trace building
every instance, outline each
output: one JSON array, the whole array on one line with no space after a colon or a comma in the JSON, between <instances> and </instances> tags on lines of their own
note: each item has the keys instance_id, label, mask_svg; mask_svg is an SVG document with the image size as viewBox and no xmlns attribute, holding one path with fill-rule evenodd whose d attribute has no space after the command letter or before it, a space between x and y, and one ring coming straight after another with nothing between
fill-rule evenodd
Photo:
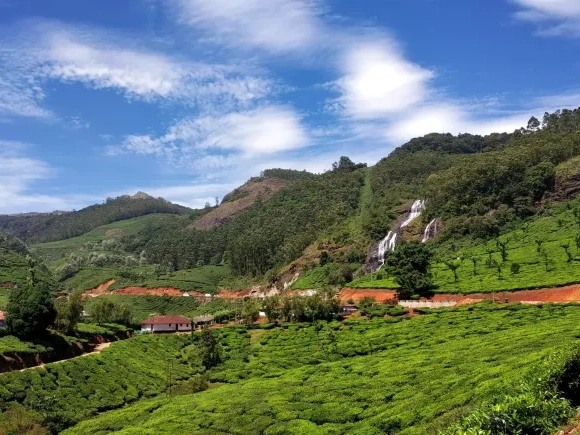
<instances>
[{"instance_id":1,"label":"building","mask_svg":"<svg viewBox=\"0 0 580 435\"><path fill-rule=\"evenodd\" d=\"M153 316L141 322L141 331L146 332L168 332L191 331L191 320L184 316L176 315L174 316Z\"/></svg>"},{"instance_id":2,"label":"building","mask_svg":"<svg viewBox=\"0 0 580 435\"><path fill-rule=\"evenodd\" d=\"M0 311L0 327L6 327L5 317L5 313L2 311Z\"/></svg>"},{"instance_id":3,"label":"building","mask_svg":"<svg viewBox=\"0 0 580 435\"><path fill-rule=\"evenodd\" d=\"M344 304L342 308L342 314L345 315L349 315L359 310L358 306L350 304Z\"/></svg>"}]
</instances>

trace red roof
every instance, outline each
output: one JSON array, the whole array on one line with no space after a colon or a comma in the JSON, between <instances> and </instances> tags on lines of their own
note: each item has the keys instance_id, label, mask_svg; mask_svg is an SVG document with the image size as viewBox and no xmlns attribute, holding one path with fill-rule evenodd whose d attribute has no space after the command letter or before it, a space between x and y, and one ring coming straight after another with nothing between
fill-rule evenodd
<instances>
[{"instance_id":1,"label":"red roof","mask_svg":"<svg viewBox=\"0 0 580 435\"><path fill-rule=\"evenodd\" d=\"M176 315L178 316L154 316L143 321L141 324L148 324L152 325L159 324L190 324L191 320L184 316Z\"/></svg>"}]
</instances>

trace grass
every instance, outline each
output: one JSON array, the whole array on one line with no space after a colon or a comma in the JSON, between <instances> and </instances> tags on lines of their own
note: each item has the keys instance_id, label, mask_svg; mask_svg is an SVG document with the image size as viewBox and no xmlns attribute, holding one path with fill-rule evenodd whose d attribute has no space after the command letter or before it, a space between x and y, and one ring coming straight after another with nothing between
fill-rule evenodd
<instances>
[{"instance_id":1,"label":"grass","mask_svg":"<svg viewBox=\"0 0 580 435\"><path fill-rule=\"evenodd\" d=\"M232 330L222 332L222 341L237 349L225 363L212 371L211 380L221 385L200 393L169 398L158 397L100 415L64 432L68 435L91 433L96 435L163 434L195 433L200 434L334 434L338 433L419 435L437 433L498 395L508 393L545 358L556 350L576 346L580 336L576 329L580 316L580 305L550 305L538 306L481 304L477 306L429 311L428 315L406 319L399 318L349 321L343 324L335 322L323 326L318 338L313 327L304 325L290 325L261 332L251 338ZM557 424L565 424L565 416L560 416Z\"/></svg>"},{"instance_id":2,"label":"grass","mask_svg":"<svg viewBox=\"0 0 580 435\"><path fill-rule=\"evenodd\" d=\"M474 293L507 290L518 290L562 286L580 282L580 253L575 244L575 237L580 234L579 227L574 217L573 208L578 206L578 201L573 201L566 204L560 204L549 210L544 216L538 217L518 228L499 237L501 241L508 240L506 262L502 261L501 253L495 242L475 242L469 239L449 241L435 247L437 261L432 268L436 293ZM366 275L348 284L350 288L396 288L394 281L380 272L378 274ZM461 265L458 270L458 281L454 282L453 274L442 261L460 258ZM486 251L487 247L492 250L491 259L501 264L501 277L496 268L487 266L489 255ZM573 259L569 262L562 244L569 244ZM547 253L548 263L542 254L537 252L538 245L535 241L541 241L541 249ZM511 270L513 263L519 264L519 272L515 275ZM477 274L474 275L472 257L477 258Z\"/></svg>"}]
</instances>

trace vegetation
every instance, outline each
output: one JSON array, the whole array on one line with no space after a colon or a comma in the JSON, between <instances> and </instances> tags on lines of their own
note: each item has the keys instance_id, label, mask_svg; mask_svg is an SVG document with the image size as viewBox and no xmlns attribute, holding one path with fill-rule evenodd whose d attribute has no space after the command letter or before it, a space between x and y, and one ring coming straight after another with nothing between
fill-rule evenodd
<instances>
[{"instance_id":1,"label":"vegetation","mask_svg":"<svg viewBox=\"0 0 580 435\"><path fill-rule=\"evenodd\" d=\"M29 256L29 276L27 284L22 288L12 290L8 303L6 317L6 325L9 332L17 337L34 338L46 335L48 327L54 323L56 316L54 305L52 288L46 282L38 281L35 276L35 267L34 262Z\"/></svg>"},{"instance_id":2,"label":"vegetation","mask_svg":"<svg viewBox=\"0 0 580 435\"><path fill-rule=\"evenodd\" d=\"M454 425L462 416L477 415L493 408L496 416L509 417L514 424L512 433L553 434L555 428L565 423L573 410L572 403L561 399L570 397L565 390L566 379L576 379L567 358L550 358L557 349L573 347L579 341L574 329L580 317L580 307L573 305L552 305L536 306L483 304L455 309L425 310L425 315L405 320L400 317L369 320L350 320L343 324L333 322L309 326L294 324L281 328L244 331L232 329L221 331L220 341L225 349L235 349L224 362L213 369L209 380L223 385L195 394L155 398L89 419L64 433L70 435L93 433L98 435L111 434L150 433L167 434L195 432L209 434L344 433L398 433L402 435L436 433ZM549 391L554 400L543 405L535 391L528 394L535 398L524 402L519 387L527 378L547 379L543 386L533 385L539 391ZM462 420L463 433L478 433L476 424L469 425ZM503 407L487 408L502 397ZM545 376L544 366L552 367L551 376ZM530 415L534 415L534 426L528 426ZM527 413L525 403L533 405Z\"/></svg>"},{"instance_id":3,"label":"vegetation","mask_svg":"<svg viewBox=\"0 0 580 435\"><path fill-rule=\"evenodd\" d=\"M136 197L124 196L116 198L108 198L104 204L94 205L78 211L69 212L37 213L18 215L6 215L0 216L0 228L27 242L32 243L46 242L71 238L88 232L97 227L114 222L154 213L184 213L191 212L188 208L173 204L160 198L153 198L143 194Z\"/></svg>"}]
</instances>

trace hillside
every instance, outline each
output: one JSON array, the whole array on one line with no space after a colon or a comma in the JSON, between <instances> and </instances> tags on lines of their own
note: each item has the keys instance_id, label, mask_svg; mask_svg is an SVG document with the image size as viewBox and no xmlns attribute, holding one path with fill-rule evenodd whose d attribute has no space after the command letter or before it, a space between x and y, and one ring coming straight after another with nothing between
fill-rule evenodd
<instances>
[{"instance_id":1,"label":"hillside","mask_svg":"<svg viewBox=\"0 0 580 435\"><path fill-rule=\"evenodd\" d=\"M154 213L168 213L179 214L188 213L193 211L185 207L171 203L161 198L154 198L142 192L139 192L133 196L126 195L115 198L109 198L102 204L93 205L78 211L69 212L37 213L17 215L0 215L0 229L10 233L28 243L40 243L66 239L79 236L100 226L122 220Z\"/></svg>"},{"instance_id":2,"label":"hillside","mask_svg":"<svg viewBox=\"0 0 580 435\"><path fill-rule=\"evenodd\" d=\"M219 207L187 212L172 209L170 213L154 213L152 207L137 208L146 215L92 228L73 238L34 245L34 251L46 259L63 285L89 288L113 278L117 285L152 285L162 275L166 284L173 273L192 276L186 282L200 282L196 275L206 266L224 266L220 281L204 287L214 293L220 287L266 286L275 285L280 289L292 282L294 288L303 289L350 284L355 287L395 288L394 280L382 270L377 273L379 251L392 242L385 255L402 240L423 240L430 222L429 244L435 252L432 268L435 292L479 292L563 285L580 281L574 269L577 260L574 210L579 206L573 201L580 189L580 110L565 110L545 115L543 123L508 134L474 135L430 134L407 142L369 169L343 156L327 173L319 174L277 169L267 171L225 196ZM96 225L108 207L115 211L121 203L136 207L156 200L171 208L171 204L145 196L141 199L122 197L75 213ZM44 231L37 228L36 239L51 239L54 228L67 228L70 214L52 215L53 226ZM536 232L546 239L540 256L536 244ZM509 239L507 256L502 255L499 243ZM459 261L457 281L448 263ZM532 228L533 235L523 240L523 228ZM497 266L491 267L488 250ZM561 245L569 245L570 258ZM476 261L476 273L468 265Z\"/></svg>"},{"instance_id":3,"label":"hillside","mask_svg":"<svg viewBox=\"0 0 580 435\"><path fill-rule=\"evenodd\" d=\"M235 215L246 209L255 203L258 199L263 202L270 200L274 194L287 185L289 181L281 178L259 177L250 180L246 183L224 196L220 205L193 222L192 227L201 230L208 230L212 228L228 222L233 219Z\"/></svg>"},{"instance_id":4,"label":"hillside","mask_svg":"<svg viewBox=\"0 0 580 435\"><path fill-rule=\"evenodd\" d=\"M566 366L574 376L573 365L565 366L565 356L551 357L549 367L543 363L556 351L575 346L579 342L574 327L580 318L579 307L565 305L545 307L490 304L451 310L438 310L426 315L407 319L348 320L345 324L321 322L318 329L304 324L293 324L271 329L227 328L218 335L228 355L224 362L212 369L209 379L215 384L207 391L188 393L175 386L177 394L169 400L165 394L108 412L82 422L64 433L68 435L94 433L99 435L145 433L165 434L194 433L214 434L351 433L417 435L441 433L465 416L473 416L460 422L462 431L449 430L445 433L485 433L489 402L502 404L493 408L496 416L510 430L504 433L552 434L573 415L574 392L557 379L566 379ZM85 416L96 413L89 401L71 399L81 396L92 379L71 376L64 367L56 376L64 380L69 376L76 388L56 391L59 408L76 410L76 415ZM123 406L117 399L120 387L115 387L115 397L102 397L107 410ZM185 357L174 356L178 380L188 368ZM139 353L146 342L140 339L132 343L120 343L125 350L134 345ZM561 387L563 396L573 402L552 398L549 392ZM14 396L14 386L10 384L1 398L8 400ZM103 365L116 351L114 343L110 351L102 353ZM151 358L145 358L138 371L147 373ZM179 343L171 343L176 348L178 356ZM20 384L31 381L19 378ZM546 381L538 386L538 379Z\"/></svg>"},{"instance_id":5,"label":"hillside","mask_svg":"<svg viewBox=\"0 0 580 435\"><path fill-rule=\"evenodd\" d=\"M29 256L33 256L23 242L8 234L0 231L0 289L9 289L15 286L21 286L25 284L27 279L30 267L27 258ZM50 272L38 258L34 258L39 279L44 280L52 280Z\"/></svg>"}]
</instances>

